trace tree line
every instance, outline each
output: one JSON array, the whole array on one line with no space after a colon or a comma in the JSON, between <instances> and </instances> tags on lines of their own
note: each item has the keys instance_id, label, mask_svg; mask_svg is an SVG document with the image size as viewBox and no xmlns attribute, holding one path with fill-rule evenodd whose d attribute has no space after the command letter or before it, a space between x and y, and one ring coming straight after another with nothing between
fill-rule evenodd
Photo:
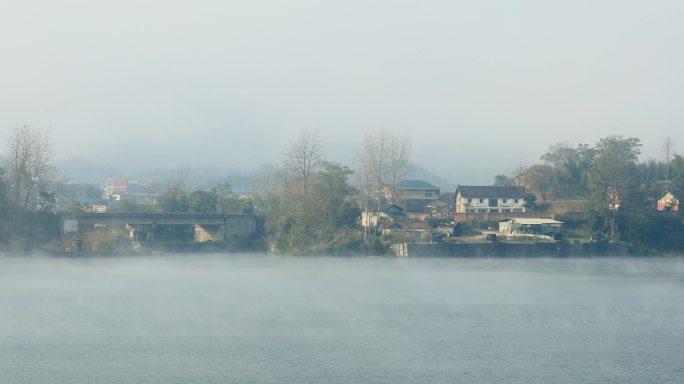
<instances>
[{"instance_id":1,"label":"tree line","mask_svg":"<svg viewBox=\"0 0 684 384\"><path fill-rule=\"evenodd\" d=\"M656 212L656 200L668 190L678 197L684 196L684 157L674 153L672 138L667 137L662 149L663 159L639 161L642 144L638 138L613 135L601 139L593 146L585 144L572 145L567 143L553 144L540 158L541 162L520 170L512 176L500 175L495 177L494 185L521 185L529 192L534 193L540 202L567 199L575 199L585 201L581 223L591 231L603 233L613 240L626 240L645 247L684 248L684 243L681 239L681 215Z\"/></svg>"},{"instance_id":2,"label":"tree line","mask_svg":"<svg viewBox=\"0 0 684 384\"><path fill-rule=\"evenodd\" d=\"M323 142L316 133L303 132L286 145L279 163L263 166L258 173L258 191L249 198L239 198L228 183L219 183L208 188L194 188L182 177L168 182L154 202L126 199L111 203L107 209L116 212L160 212L212 214L251 213L259 217L260 227L271 248L283 252L305 253L323 251L366 251L380 246L375 231L360 227L359 218L362 212L379 211L386 202L385 191L394 189L410 170L410 142L407 137L383 130L367 134L358 146L352 168L326 159ZM608 136L599 140L595 145L559 143L549 147L538 163L518 170L513 175L496 175L494 185L519 185L535 196L539 206L548 201L570 199L583 201L585 205L580 216L565 218L568 222L606 235L613 240L628 240L647 247L661 244L684 249L680 234L681 220L679 215L658 215L655 211L655 199L666 189L678 196L684 195L684 158L674 152L672 139L667 139L663 149L663 159L639 161L642 146L639 138ZM52 146L47 133L27 126L12 131L7 140L7 147L0 173L0 242L38 237L44 240L59 233L55 225L56 202L62 191L56 187L57 169L54 164ZM98 189L86 188L84 193L95 194ZM80 210L78 203L67 209Z\"/></svg>"}]
</instances>

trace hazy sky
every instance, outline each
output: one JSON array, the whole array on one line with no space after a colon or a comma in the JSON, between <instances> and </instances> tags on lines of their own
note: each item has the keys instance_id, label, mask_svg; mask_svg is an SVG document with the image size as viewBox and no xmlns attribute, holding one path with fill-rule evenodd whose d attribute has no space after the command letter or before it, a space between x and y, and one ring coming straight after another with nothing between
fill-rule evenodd
<instances>
[{"instance_id":1,"label":"hazy sky","mask_svg":"<svg viewBox=\"0 0 684 384\"><path fill-rule=\"evenodd\" d=\"M683 1L542 1L370 1L160 1L58 1L0 1L0 134L22 124L51 129L58 158L81 157L114 162L126 168L148 160L152 166L217 163L247 170L280 157L288 140L303 130L316 130L323 138L328 157L349 164L364 133L383 128L410 136L414 161L457 183L491 181L491 176L537 160L548 145L561 141L594 143L600 137L615 133L642 138L646 157L658 157L665 137L671 134L679 151L684 153L684 7Z\"/></svg>"}]
</instances>

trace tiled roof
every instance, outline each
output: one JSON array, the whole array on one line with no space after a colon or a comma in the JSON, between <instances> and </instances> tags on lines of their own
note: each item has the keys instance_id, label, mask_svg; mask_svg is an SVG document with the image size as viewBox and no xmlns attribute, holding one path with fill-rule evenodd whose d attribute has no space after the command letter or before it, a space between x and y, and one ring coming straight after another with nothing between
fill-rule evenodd
<instances>
[{"instance_id":1,"label":"tiled roof","mask_svg":"<svg viewBox=\"0 0 684 384\"><path fill-rule=\"evenodd\" d=\"M403 180L396 185L395 189L438 189L440 188L427 182L422 180Z\"/></svg>"},{"instance_id":2,"label":"tiled roof","mask_svg":"<svg viewBox=\"0 0 684 384\"><path fill-rule=\"evenodd\" d=\"M461 196L468 198L522 198L524 194L524 188L520 186L463 186L459 185L457 189L456 194L460 192Z\"/></svg>"},{"instance_id":3,"label":"tiled roof","mask_svg":"<svg viewBox=\"0 0 684 384\"><path fill-rule=\"evenodd\" d=\"M673 197L674 199L674 194L673 194L668 190L667 190L661 194L657 199L658 200L662 199L664 197L669 194L671 194Z\"/></svg>"},{"instance_id":4,"label":"tiled roof","mask_svg":"<svg viewBox=\"0 0 684 384\"><path fill-rule=\"evenodd\" d=\"M396 205L392 204L385 204L381 206L380 211L387 214L391 216L400 215L398 216L404 215L404 210L400 207Z\"/></svg>"},{"instance_id":5,"label":"tiled roof","mask_svg":"<svg viewBox=\"0 0 684 384\"><path fill-rule=\"evenodd\" d=\"M402 228L409 230L431 230L432 228L427 222L423 221L402 221L398 223Z\"/></svg>"},{"instance_id":6,"label":"tiled roof","mask_svg":"<svg viewBox=\"0 0 684 384\"><path fill-rule=\"evenodd\" d=\"M563 222L550 219L536 218L517 218L513 219L510 220L515 223L525 225L533 225L554 224L563 224Z\"/></svg>"},{"instance_id":7,"label":"tiled roof","mask_svg":"<svg viewBox=\"0 0 684 384\"><path fill-rule=\"evenodd\" d=\"M449 207L450 205L438 199L407 199L403 202L405 203L406 212L415 213L423 213L434 208L445 207Z\"/></svg>"},{"instance_id":8,"label":"tiled roof","mask_svg":"<svg viewBox=\"0 0 684 384\"><path fill-rule=\"evenodd\" d=\"M449 205L453 205L455 200L455 193L443 193L439 198L439 200Z\"/></svg>"}]
</instances>

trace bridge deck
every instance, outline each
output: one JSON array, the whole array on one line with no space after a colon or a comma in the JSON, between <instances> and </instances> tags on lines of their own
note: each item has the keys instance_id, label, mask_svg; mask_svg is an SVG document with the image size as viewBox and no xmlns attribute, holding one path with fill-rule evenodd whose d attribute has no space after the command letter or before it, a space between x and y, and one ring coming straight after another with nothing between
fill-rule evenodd
<instances>
[{"instance_id":1,"label":"bridge deck","mask_svg":"<svg viewBox=\"0 0 684 384\"><path fill-rule=\"evenodd\" d=\"M70 218L66 217L63 220L69 219L78 221L78 227L83 228L96 225L187 225L214 226L221 226L225 228L226 234L245 235L256 233L256 219L254 215L248 214L198 214L176 213L81 213Z\"/></svg>"}]
</instances>

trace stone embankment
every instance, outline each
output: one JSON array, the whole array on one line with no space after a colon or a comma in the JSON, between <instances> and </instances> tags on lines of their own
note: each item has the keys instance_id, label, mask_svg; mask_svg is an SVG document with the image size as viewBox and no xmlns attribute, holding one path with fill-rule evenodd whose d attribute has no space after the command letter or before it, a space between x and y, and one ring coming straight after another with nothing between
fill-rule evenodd
<instances>
[{"instance_id":1,"label":"stone embankment","mask_svg":"<svg viewBox=\"0 0 684 384\"><path fill-rule=\"evenodd\" d=\"M583 256L623 256L631 254L629 244L623 243L597 242L576 243L558 242L521 243L488 242L480 243L408 243L394 244L390 247L398 257L433 257L440 256L463 257L560 257Z\"/></svg>"}]
</instances>

